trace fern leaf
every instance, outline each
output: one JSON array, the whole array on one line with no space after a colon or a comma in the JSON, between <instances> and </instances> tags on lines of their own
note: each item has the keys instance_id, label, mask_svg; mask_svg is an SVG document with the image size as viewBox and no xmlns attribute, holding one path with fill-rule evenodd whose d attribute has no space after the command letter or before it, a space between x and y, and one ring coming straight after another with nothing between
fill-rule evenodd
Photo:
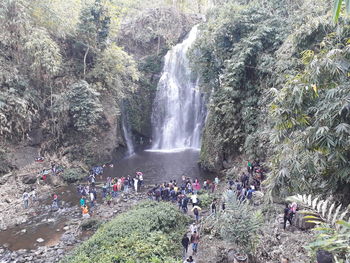
<instances>
[{"instance_id":1,"label":"fern leaf","mask_svg":"<svg viewBox=\"0 0 350 263\"><path fill-rule=\"evenodd\" d=\"M323 223L322 221L312 220L308 220L305 222L310 223L315 223L313 224L319 225Z\"/></svg>"},{"instance_id":2,"label":"fern leaf","mask_svg":"<svg viewBox=\"0 0 350 263\"><path fill-rule=\"evenodd\" d=\"M343 221L344 217L345 217L349 210L349 205L340 216L339 219L339 221Z\"/></svg>"},{"instance_id":3,"label":"fern leaf","mask_svg":"<svg viewBox=\"0 0 350 263\"><path fill-rule=\"evenodd\" d=\"M319 197L317 197L313 200L312 205L312 209L316 210L317 200L318 202Z\"/></svg>"},{"instance_id":4,"label":"fern leaf","mask_svg":"<svg viewBox=\"0 0 350 263\"><path fill-rule=\"evenodd\" d=\"M307 204L310 208L312 205L312 196L311 195L312 194L308 195Z\"/></svg>"},{"instance_id":5,"label":"fern leaf","mask_svg":"<svg viewBox=\"0 0 350 263\"><path fill-rule=\"evenodd\" d=\"M325 216L327 210L328 200L327 200L323 203L322 208L322 217L326 217Z\"/></svg>"},{"instance_id":6,"label":"fern leaf","mask_svg":"<svg viewBox=\"0 0 350 263\"><path fill-rule=\"evenodd\" d=\"M302 197L302 200L304 204L307 204L307 196L305 193Z\"/></svg>"},{"instance_id":7,"label":"fern leaf","mask_svg":"<svg viewBox=\"0 0 350 263\"><path fill-rule=\"evenodd\" d=\"M327 217L327 221L329 221L330 223L332 213L335 206L335 203L333 203L329 209L328 216Z\"/></svg>"},{"instance_id":8,"label":"fern leaf","mask_svg":"<svg viewBox=\"0 0 350 263\"><path fill-rule=\"evenodd\" d=\"M336 223L339 212L342 206L343 205L339 205L336 210L334 216L333 215L332 225L336 225L334 224Z\"/></svg>"},{"instance_id":9,"label":"fern leaf","mask_svg":"<svg viewBox=\"0 0 350 263\"><path fill-rule=\"evenodd\" d=\"M316 210L319 214L321 211L321 207L324 202L324 200L320 200L317 205L317 208Z\"/></svg>"}]
</instances>

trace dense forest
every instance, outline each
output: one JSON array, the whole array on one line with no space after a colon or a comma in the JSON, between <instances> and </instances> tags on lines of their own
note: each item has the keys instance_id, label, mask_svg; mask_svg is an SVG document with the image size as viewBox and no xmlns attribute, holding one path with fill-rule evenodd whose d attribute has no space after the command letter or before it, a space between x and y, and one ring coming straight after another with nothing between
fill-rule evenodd
<instances>
[{"instance_id":1,"label":"dense forest","mask_svg":"<svg viewBox=\"0 0 350 263\"><path fill-rule=\"evenodd\" d=\"M295 200L314 211L307 216L315 224L324 226L303 241L309 262L314 261L318 249L332 251L334 262L348 262L350 256L348 210L350 203L350 23L350 1L276 0L51 0L3 0L0 4L0 177L21 171L21 163L13 161L27 149L34 149L39 155L56 162L62 162L66 167L65 181L76 182L94 165L109 163L113 159L121 160L127 151L126 132L130 131L132 142L138 147L148 147L152 141L152 111L165 56L175 45L182 42L194 26L198 25L199 33L188 54L192 71L198 75L198 88L205 99L206 111L198 163L202 170L221 175L220 180L240 180L241 169L246 169L246 161L261 163L266 171L261 187L264 197L257 210L228 195L225 188L220 194L204 193L200 198L208 206L215 200L225 200L231 213L222 213L215 219L209 219L202 224L211 240L216 238L240 249L248 254L253 262L271 262L276 259L260 249L268 234L264 234L277 210L272 204L280 204L287 200ZM62 262L180 262L181 247L177 243L190 220L170 205L146 202L101 226L93 236L64 258ZM291 262L307 262L300 259Z\"/></svg>"},{"instance_id":2,"label":"dense forest","mask_svg":"<svg viewBox=\"0 0 350 263\"><path fill-rule=\"evenodd\" d=\"M204 134L201 156L202 166L212 169L221 169L224 163L230 162L235 156L243 153L250 159L258 159L267 161L271 170L265 186L271 197L295 193L334 194L349 203L349 146L347 142L349 137L349 99L347 90L348 72L348 43L349 34L347 20L342 20L336 25L332 19L332 5L327 1L322 2L306 1L265 1L247 4L236 1L216 8L209 13L207 22L202 26L203 33L197 42L193 52L194 64L201 73L204 88L211 92L212 100Z\"/></svg>"}]
</instances>

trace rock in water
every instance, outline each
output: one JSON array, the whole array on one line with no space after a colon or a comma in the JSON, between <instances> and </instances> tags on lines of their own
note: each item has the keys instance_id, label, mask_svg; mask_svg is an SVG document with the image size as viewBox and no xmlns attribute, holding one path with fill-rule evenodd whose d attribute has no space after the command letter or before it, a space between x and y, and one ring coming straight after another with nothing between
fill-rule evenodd
<instances>
[{"instance_id":1,"label":"rock in water","mask_svg":"<svg viewBox=\"0 0 350 263\"><path fill-rule=\"evenodd\" d=\"M39 243L41 243L45 241L43 238L38 238L36 241Z\"/></svg>"}]
</instances>

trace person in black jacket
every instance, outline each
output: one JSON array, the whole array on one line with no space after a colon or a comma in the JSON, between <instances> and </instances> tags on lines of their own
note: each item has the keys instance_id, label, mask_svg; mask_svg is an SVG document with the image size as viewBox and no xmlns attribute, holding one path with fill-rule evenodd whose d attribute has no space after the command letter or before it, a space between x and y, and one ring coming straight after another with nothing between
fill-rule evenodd
<instances>
[{"instance_id":1,"label":"person in black jacket","mask_svg":"<svg viewBox=\"0 0 350 263\"><path fill-rule=\"evenodd\" d=\"M184 249L183 252L184 257L185 259L187 254L188 248L190 241L186 233L183 237L181 242Z\"/></svg>"}]
</instances>

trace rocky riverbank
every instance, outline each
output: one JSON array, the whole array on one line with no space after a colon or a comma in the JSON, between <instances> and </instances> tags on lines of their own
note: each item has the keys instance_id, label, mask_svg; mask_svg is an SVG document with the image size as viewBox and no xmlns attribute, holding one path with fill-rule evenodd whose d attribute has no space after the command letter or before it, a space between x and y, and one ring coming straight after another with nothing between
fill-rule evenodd
<instances>
[{"instance_id":1,"label":"rocky riverbank","mask_svg":"<svg viewBox=\"0 0 350 263\"><path fill-rule=\"evenodd\" d=\"M31 212L24 214L20 222L26 222L29 226L34 227L44 224L54 224L58 227L48 238L40 237L35 238L35 244L24 244L29 249L23 249L13 250L7 242L0 247L0 263L30 262L34 263L57 262L68 252L77 245L93 234L100 224L105 222L111 219L115 216L126 211L142 200L147 198L146 193L130 193L128 194L122 194L113 200L110 207L105 202L97 203L93 215L88 219L82 219L80 208L76 205L68 207L64 203L62 208L55 212L36 216L31 216ZM17 225L17 235L23 234L27 231L22 224ZM39 213L38 207L32 207L30 211L35 211ZM53 217L47 220L46 216ZM10 227L7 231L11 230Z\"/></svg>"}]
</instances>

